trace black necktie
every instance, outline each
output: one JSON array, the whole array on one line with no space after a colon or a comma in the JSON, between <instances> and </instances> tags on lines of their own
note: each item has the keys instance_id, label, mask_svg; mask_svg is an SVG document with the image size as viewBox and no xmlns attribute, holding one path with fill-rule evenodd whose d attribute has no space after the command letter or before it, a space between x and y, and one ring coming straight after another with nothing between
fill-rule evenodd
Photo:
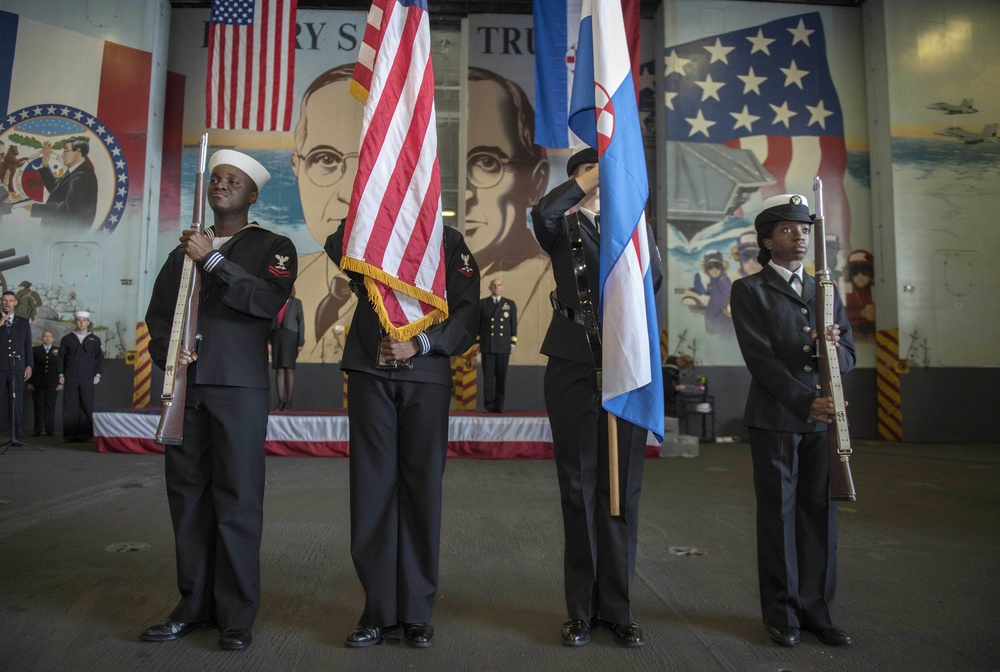
<instances>
[{"instance_id":1,"label":"black necktie","mask_svg":"<svg viewBox=\"0 0 1000 672\"><path fill-rule=\"evenodd\" d=\"M789 279L789 283L794 291L800 296L802 295L801 284L801 280L797 274L793 273Z\"/></svg>"}]
</instances>

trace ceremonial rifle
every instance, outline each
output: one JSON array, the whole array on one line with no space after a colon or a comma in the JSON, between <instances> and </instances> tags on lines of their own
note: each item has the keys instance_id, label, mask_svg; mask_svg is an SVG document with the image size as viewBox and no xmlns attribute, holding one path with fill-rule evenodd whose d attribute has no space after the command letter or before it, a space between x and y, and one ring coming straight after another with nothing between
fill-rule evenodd
<instances>
[{"instance_id":1,"label":"ceremonial rifle","mask_svg":"<svg viewBox=\"0 0 1000 672\"><path fill-rule=\"evenodd\" d=\"M816 207L814 226L816 297L816 327L819 345L818 350L820 381L820 396L832 397L835 408L833 422L828 426L829 498L836 501L857 501L850 466L852 451L836 343L827 337L826 328L834 323L834 285L827 267L825 226L823 217L822 182L817 176L814 180L814 195Z\"/></svg>"},{"instance_id":2,"label":"ceremonial rifle","mask_svg":"<svg viewBox=\"0 0 1000 672\"><path fill-rule=\"evenodd\" d=\"M195 351L197 324L200 299L201 279L199 270L192 259L185 254L177 299L172 324L166 364L164 371L163 408L155 436L156 443L166 445L181 445L183 436L184 409L186 398L188 365L180 365L178 361L181 349ZM206 184L206 161L208 142L208 133L201 137L199 170L195 181L194 204L191 229L197 233L204 232Z\"/></svg>"}]
</instances>

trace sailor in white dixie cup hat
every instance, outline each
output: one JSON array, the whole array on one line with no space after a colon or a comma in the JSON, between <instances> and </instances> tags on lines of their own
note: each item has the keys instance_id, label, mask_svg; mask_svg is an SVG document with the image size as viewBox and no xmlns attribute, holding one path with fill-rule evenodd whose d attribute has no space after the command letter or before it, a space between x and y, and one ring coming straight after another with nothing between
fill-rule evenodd
<instances>
[{"instance_id":1,"label":"sailor in white dixie cup hat","mask_svg":"<svg viewBox=\"0 0 1000 672\"><path fill-rule=\"evenodd\" d=\"M75 330L61 338L59 349L61 375L59 381L63 388L63 441L67 443L79 441L86 442L92 439L92 417L94 394L94 387L100 383L104 358L101 340L88 329L91 323L91 313L85 310L74 311Z\"/></svg>"},{"instance_id":2,"label":"sailor in white dixie cup hat","mask_svg":"<svg viewBox=\"0 0 1000 672\"><path fill-rule=\"evenodd\" d=\"M209 173L213 172L216 167L223 164L235 167L243 171L254 183L258 192L263 189L272 176L260 162L246 154L233 150L224 149L214 153L209 162Z\"/></svg>"},{"instance_id":3,"label":"sailor in white dixie cup hat","mask_svg":"<svg viewBox=\"0 0 1000 672\"><path fill-rule=\"evenodd\" d=\"M182 445L167 449L165 459L168 502L174 525L179 602L165 619L145 629L139 637L145 642L173 641L205 625L215 625L220 629L219 647L228 650L244 650L252 643L252 629L260 599L260 549L263 518L264 448L270 404L267 347L271 321L290 295L297 273L298 255L291 241L250 221L248 212L271 175L256 159L234 150L220 150L212 155L206 193L215 221L205 232L183 231L178 248L171 252L156 280L146 318L150 338L149 353L156 366L165 367L173 317L185 256L201 266L202 289L197 317L198 333L195 350L180 349L178 364L189 367Z\"/></svg>"}]
</instances>

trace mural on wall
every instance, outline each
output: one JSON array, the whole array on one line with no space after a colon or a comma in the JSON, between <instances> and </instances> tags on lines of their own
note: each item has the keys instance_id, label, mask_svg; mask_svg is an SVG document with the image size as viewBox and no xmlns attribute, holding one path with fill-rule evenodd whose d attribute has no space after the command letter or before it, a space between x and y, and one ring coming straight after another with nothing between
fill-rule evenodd
<instances>
[{"instance_id":1,"label":"mural on wall","mask_svg":"<svg viewBox=\"0 0 1000 672\"><path fill-rule=\"evenodd\" d=\"M35 21L13 13L0 11L0 181L0 229L4 233L0 260L0 284L19 293L18 313L32 320L32 336L36 343L47 329L58 339L72 330L72 312L81 309L89 310L112 358L131 348L133 311L124 289L139 272L137 245L141 216L151 59L150 53Z\"/></svg>"},{"instance_id":2,"label":"mural on wall","mask_svg":"<svg viewBox=\"0 0 1000 672\"><path fill-rule=\"evenodd\" d=\"M995 136L1000 122L1000 89L996 86L1000 51L1000 15L982 0L960 0L944 5L926 0L916 0L911 4L889 4L886 9L888 87L886 93L890 111L892 200L896 228L893 235L898 326L900 357L908 359L913 367L1000 367L1000 355L994 345L999 322L994 306L1000 283L996 260L1000 255L1000 238L995 231L1000 202L1000 140Z\"/></svg>"},{"instance_id":3,"label":"mural on wall","mask_svg":"<svg viewBox=\"0 0 1000 672\"><path fill-rule=\"evenodd\" d=\"M718 365L741 365L728 303L733 281L761 269L756 260L758 244L752 223L762 200L781 193L804 193L813 208L812 178L818 175L823 179L828 258L834 277L843 280L842 265L851 259L856 241L869 248L870 230L855 231L845 182L859 180L867 191L867 153L848 151L845 130L845 114L865 115L865 108L844 110L832 75L821 13L798 14L665 47L664 64L668 240L669 319L672 351L684 350L702 362ZM866 305L858 311L873 317L872 270L874 262L866 251L868 287L856 297ZM852 287L840 281L842 294Z\"/></svg>"},{"instance_id":4,"label":"mural on wall","mask_svg":"<svg viewBox=\"0 0 1000 672\"><path fill-rule=\"evenodd\" d=\"M518 318L518 344L511 358L512 365L543 365L545 360L539 352L552 312L548 296L555 285L549 259L536 242L531 226L530 209L549 189L565 181L565 152L547 150L535 144L534 71L532 16L480 15L469 18L468 115L466 137L465 236L482 272L481 290L485 297L492 280L502 279L505 297L516 303Z\"/></svg>"}]
</instances>

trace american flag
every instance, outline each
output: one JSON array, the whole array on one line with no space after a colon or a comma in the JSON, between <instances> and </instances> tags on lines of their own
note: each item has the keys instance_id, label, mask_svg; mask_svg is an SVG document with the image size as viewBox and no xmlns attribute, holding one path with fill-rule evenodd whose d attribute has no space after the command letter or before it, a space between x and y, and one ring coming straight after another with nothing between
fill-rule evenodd
<instances>
[{"instance_id":1,"label":"american flag","mask_svg":"<svg viewBox=\"0 0 1000 672\"><path fill-rule=\"evenodd\" d=\"M665 93L667 140L716 143L752 150L777 183L762 189L762 198L793 191L808 193L814 176L822 177L826 191L826 220L831 230L849 240L850 212L844 186L847 158L842 110L828 66L823 26L820 13L806 13L665 48Z\"/></svg>"},{"instance_id":2,"label":"american flag","mask_svg":"<svg viewBox=\"0 0 1000 672\"><path fill-rule=\"evenodd\" d=\"M222 129L245 129L261 131L289 131L292 113L297 0L213 0L208 33L208 66L206 82L206 127Z\"/></svg>"},{"instance_id":3,"label":"american flag","mask_svg":"<svg viewBox=\"0 0 1000 672\"><path fill-rule=\"evenodd\" d=\"M365 105L357 178L354 183L345 232L342 267L365 274L366 286L386 333L403 342L431 325L442 321L448 316L443 258L443 227L434 100L434 82L430 51L430 34L426 0L373 0L350 91Z\"/></svg>"},{"instance_id":4,"label":"american flag","mask_svg":"<svg viewBox=\"0 0 1000 672\"><path fill-rule=\"evenodd\" d=\"M569 121L572 131L597 150L600 158L601 222L600 233L600 286L603 374L602 405L610 413L650 431L662 441L664 429L662 372L659 359L659 333L644 208L649 194L644 149L621 5L615 0L584 0L580 24L577 68Z\"/></svg>"}]
</instances>

